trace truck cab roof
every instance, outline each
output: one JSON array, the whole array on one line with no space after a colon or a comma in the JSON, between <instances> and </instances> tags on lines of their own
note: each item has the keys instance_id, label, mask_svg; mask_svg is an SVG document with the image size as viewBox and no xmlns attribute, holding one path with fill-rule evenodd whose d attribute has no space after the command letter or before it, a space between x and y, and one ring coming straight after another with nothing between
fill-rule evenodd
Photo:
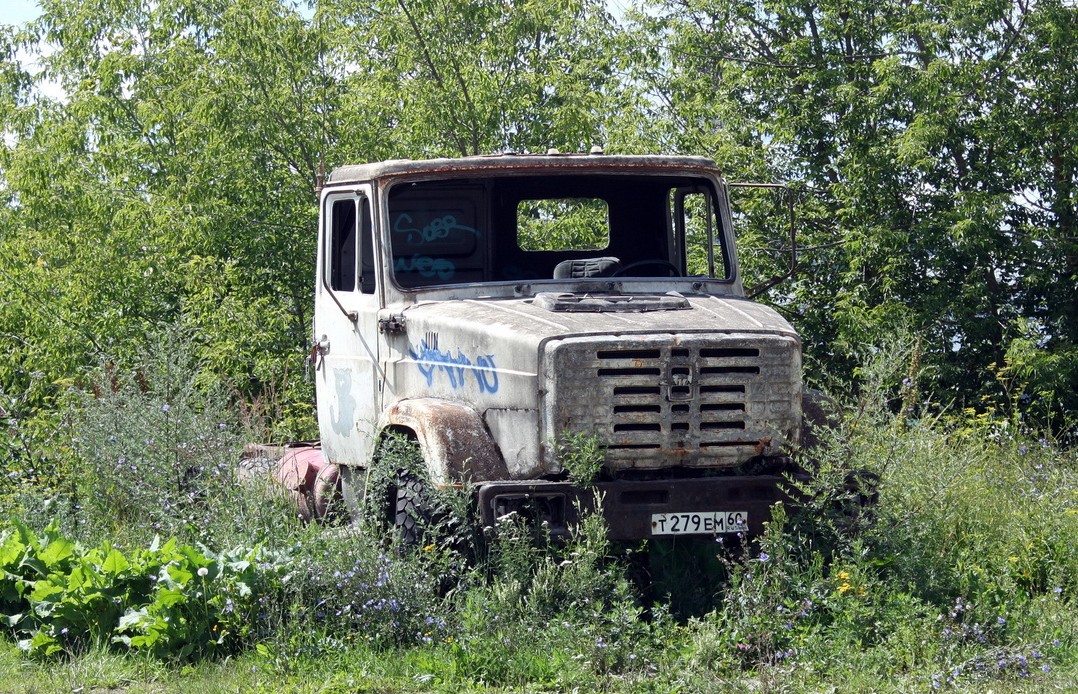
<instances>
[{"instance_id":1,"label":"truck cab roof","mask_svg":"<svg viewBox=\"0 0 1078 694\"><path fill-rule=\"evenodd\" d=\"M575 154L513 154L507 153L459 158L443 158L424 160L403 159L338 167L329 175L326 182L330 185L368 181L400 176L485 175L503 173L564 173L587 172L628 173L647 171L653 173L718 173L717 165L711 159L695 156Z\"/></svg>"}]
</instances>

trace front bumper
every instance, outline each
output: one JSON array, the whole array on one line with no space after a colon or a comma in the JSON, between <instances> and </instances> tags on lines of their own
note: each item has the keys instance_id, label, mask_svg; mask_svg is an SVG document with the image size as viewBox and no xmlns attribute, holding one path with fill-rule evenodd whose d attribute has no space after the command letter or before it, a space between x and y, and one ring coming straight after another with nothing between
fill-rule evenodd
<instances>
[{"instance_id":1,"label":"front bumper","mask_svg":"<svg viewBox=\"0 0 1078 694\"><path fill-rule=\"evenodd\" d=\"M516 513L534 522L545 523L552 537L565 536L577 522L581 513L594 509L597 499L608 526L610 540L633 540L668 536L656 534L653 524L654 514L680 514L726 512L745 512L748 517L746 534L759 535L771 516L771 507L776 503L791 503L796 498L789 479L779 475L758 475L635 481L623 480L597 483L592 489L582 489L566 482L526 481L509 481L480 484L477 493L481 520L484 527L495 526L499 518Z\"/></svg>"}]
</instances>

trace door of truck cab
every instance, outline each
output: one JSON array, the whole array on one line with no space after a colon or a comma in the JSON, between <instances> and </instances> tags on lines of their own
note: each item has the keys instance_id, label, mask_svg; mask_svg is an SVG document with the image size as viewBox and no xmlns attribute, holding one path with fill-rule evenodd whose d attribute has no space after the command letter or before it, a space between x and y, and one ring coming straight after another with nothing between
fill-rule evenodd
<instances>
[{"instance_id":1,"label":"door of truck cab","mask_svg":"<svg viewBox=\"0 0 1078 694\"><path fill-rule=\"evenodd\" d=\"M379 371L379 337L376 320L380 301L377 290L372 212L372 193L369 185L343 189L331 189L324 192L321 203L312 357L314 361L318 420L323 451L328 461L341 465L364 465L369 459L377 422Z\"/></svg>"}]
</instances>

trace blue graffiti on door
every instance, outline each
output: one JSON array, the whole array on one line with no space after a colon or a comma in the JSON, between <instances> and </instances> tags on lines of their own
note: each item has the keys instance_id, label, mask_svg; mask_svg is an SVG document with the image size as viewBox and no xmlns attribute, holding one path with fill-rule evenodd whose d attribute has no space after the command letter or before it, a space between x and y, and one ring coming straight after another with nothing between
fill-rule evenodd
<instances>
[{"instance_id":1,"label":"blue graffiti on door","mask_svg":"<svg viewBox=\"0 0 1078 694\"><path fill-rule=\"evenodd\" d=\"M477 355L474 361L458 349L455 355L448 351L441 351L429 345L426 339L422 339L418 347L409 347L409 354L416 362L417 366L427 382L428 387L432 385L438 372L443 373L448 380L451 388L455 390L465 386L467 373L472 373L480 392L494 393L498 391L499 381L493 355Z\"/></svg>"}]
</instances>

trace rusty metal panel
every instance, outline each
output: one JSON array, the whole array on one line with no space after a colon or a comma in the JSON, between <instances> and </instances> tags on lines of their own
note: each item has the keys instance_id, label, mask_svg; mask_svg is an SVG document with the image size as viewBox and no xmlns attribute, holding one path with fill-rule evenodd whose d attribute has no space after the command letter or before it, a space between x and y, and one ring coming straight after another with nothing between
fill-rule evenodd
<instances>
[{"instance_id":1,"label":"rusty metal panel","mask_svg":"<svg viewBox=\"0 0 1078 694\"><path fill-rule=\"evenodd\" d=\"M779 334L674 334L582 337L551 341L544 355L543 372L547 389L543 404L544 439L552 440L566 432L597 435L605 448L607 469L653 469L671 467L733 467L759 455L781 455L785 445L795 443L800 421L800 354L797 340Z\"/></svg>"},{"instance_id":2,"label":"rusty metal panel","mask_svg":"<svg viewBox=\"0 0 1078 694\"><path fill-rule=\"evenodd\" d=\"M421 448L431 482L442 484L507 478L508 474L498 449L486 428L478 412L467 404L432 398L403 399L389 409L380 428L403 427L414 432Z\"/></svg>"}]
</instances>

